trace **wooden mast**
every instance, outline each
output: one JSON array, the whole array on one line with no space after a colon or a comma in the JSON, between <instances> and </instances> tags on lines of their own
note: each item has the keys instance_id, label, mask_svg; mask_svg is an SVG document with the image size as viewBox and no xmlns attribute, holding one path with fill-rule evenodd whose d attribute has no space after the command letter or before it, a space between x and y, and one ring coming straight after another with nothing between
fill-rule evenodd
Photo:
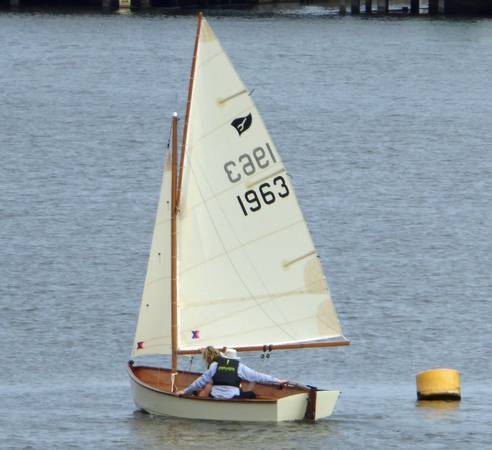
<instances>
[{"instance_id":1,"label":"wooden mast","mask_svg":"<svg viewBox=\"0 0 492 450\"><path fill-rule=\"evenodd\" d=\"M188 124L192 98L192 93L195 74L197 53L198 49L200 32L201 30L202 18L203 16L201 12L198 15L198 20L194 51L192 62L191 72L189 81L188 94L183 132L182 144L181 149L181 155L179 171L179 177L177 191L177 199L176 208L179 208L180 200L181 196L183 168L185 155L185 151L187 140Z\"/></svg>"},{"instance_id":2,"label":"wooden mast","mask_svg":"<svg viewBox=\"0 0 492 450\"><path fill-rule=\"evenodd\" d=\"M179 168L179 175L177 164L178 154L177 149L178 135L178 129L177 125L178 119L177 113L174 113L172 124L172 181L171 244L171 280L172 284L171 293L171 323L172 369L173 374L177 373L178 342L177 335L177 256L176 233L176 217L179 205L186 143L189 117L190 111L198 45L202 19L201 11L198 15L198 21L193 58L188 90L188 94L181 152L181 156Z\"/></svg>"},{"instance_id":3,"label":"wooden mast","mask_svg":"<svg viewBox=\"0 0 492 450\"><path fill-rule=\"evenodd\" d=\"M177 113L174 113L172 121L172 151L171 155L172 169L171 205L171 322L172 366L172 372L177 373L177 358L178 354L177 343L177 257L176 234L176 222L177 200L177 142L178 138L177 133L177 126L178 118Z\"/></svg>"}]
</instances>

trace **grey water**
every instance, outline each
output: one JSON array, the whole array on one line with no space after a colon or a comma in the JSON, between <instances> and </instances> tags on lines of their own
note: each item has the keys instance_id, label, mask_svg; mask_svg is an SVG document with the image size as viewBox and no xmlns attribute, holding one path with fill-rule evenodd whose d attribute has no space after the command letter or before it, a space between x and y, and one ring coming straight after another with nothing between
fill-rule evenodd
<instances>
[{"instance_id":1,"label":"grey water","mask_svg":"<svg viewBox=\"0 0 492 450\"><path fill-rule=\"evenodd\" d=\"M248 366L277 376L343 391L332 418L315 423L249 424L202 422L149 416L135 410L126 373L142 289L172 111L183 113L196 25L193 15L24 12L0 14L0 449L266 449L484 449L492 447L491 368L492 318L492 21L484 19L430 19L426 17L338 17L324 5L278 5L273 8L208 13L209 20L252 94L290 173L324 267L345 335L353 342L350 347L274 353L268 361L253 353L242 357ZM459 403L416 403L415 374L433 367L451 367L461 372L463 400Z\"/></svg>"}]
</instances>

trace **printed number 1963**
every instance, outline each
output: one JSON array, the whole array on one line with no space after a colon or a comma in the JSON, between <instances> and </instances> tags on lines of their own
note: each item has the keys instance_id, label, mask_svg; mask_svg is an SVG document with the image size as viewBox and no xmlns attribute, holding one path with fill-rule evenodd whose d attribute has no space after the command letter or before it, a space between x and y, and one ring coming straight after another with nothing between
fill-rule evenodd
<instances>
[{"instance_id":1,"label":"printed number 1963","mask_svg":"<svg viewBox=\"0 0 492 450\"><path fill-rule=\"evenodd\" d=\"M278 197L284 198L288 196L290 192L284 178L281 176L277 176L272 180L273 186L270 183L266 182L259 185L258 189L260 196L253 188L247 191L241 196L236 197L244 215L247 216L249 212L255 212L261 209L262 205L269 205L275 202ZM273 187L280 189L275 192L270 189ZM243 196L245 201L243 203Z\"/></svg>"}]
</instances>

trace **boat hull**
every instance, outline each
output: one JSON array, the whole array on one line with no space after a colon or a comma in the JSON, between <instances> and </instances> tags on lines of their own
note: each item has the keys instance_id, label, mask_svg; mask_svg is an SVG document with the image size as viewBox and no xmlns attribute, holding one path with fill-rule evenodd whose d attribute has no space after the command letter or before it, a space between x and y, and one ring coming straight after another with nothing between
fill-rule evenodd
<instances>
[{"instance_id":1,"label":"boat hull","mask_svg":"<svg viewBox=\"0 0 492 450\"><path fill-rule=\"evenodd\" d=\"M309 389L304 389L297 387L280 390L276 387L264 385L255 385L255 391L259 397L254 400L239 399L229 400L222 400L192 396L177 397L171 394L167 385L150 379L147 372L144 376L140 376L139 371L130 365L129 369L133 398L137 407L151 414L191 419L226 421L270 422L304 420L310 396ZM315 411L311 418L315 420L332 415L340 391L325 391L317 390L315 398ZM156 373L154 380L165 379L169 372L162 369L155 369ZM199 374L179 372L178 379L184 375L188 378L196 378ZM144 368L148 371L154 368Z\"/></svg>"}]
</instances>

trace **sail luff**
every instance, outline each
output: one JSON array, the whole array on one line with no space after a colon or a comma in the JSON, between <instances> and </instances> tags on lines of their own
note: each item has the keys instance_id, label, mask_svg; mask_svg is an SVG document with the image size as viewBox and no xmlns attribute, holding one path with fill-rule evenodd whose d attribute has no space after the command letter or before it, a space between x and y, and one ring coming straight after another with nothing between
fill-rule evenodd
<instances>
[{"instance_id":1,"label":"sail luff","mask_svg":"<svg viewBox=\"0 0 492 450\"><path fill-rule=\"evenodd\" d=\"M181 197L183 169L185 157L187 141L189 120L192 98L193 85L195 76L197 54L201 29L203 15L200 11L198 15L197 31L196 33L194 51L190 76L188 90L188 94L182 140L180 165L179 168L179 177L177 191L176 207L179 208L180 200Z\"/></svg>"},{"instance_id":2,"label":"sail luff","mask_svg":"<svg viewBox=\"0 0 492 450\"><path fill-rule=\"evenodd\" d=\"M176 236L176 223L177 201L177 144L178 140L177 127L178 116L174 112L172 123L172 152L171 156L172 162L171 201L171 336L172 358L172 369L175 373L177 369L177 350L178 346L177 315L177 259Z\"/></svg>"}]
</instances>

